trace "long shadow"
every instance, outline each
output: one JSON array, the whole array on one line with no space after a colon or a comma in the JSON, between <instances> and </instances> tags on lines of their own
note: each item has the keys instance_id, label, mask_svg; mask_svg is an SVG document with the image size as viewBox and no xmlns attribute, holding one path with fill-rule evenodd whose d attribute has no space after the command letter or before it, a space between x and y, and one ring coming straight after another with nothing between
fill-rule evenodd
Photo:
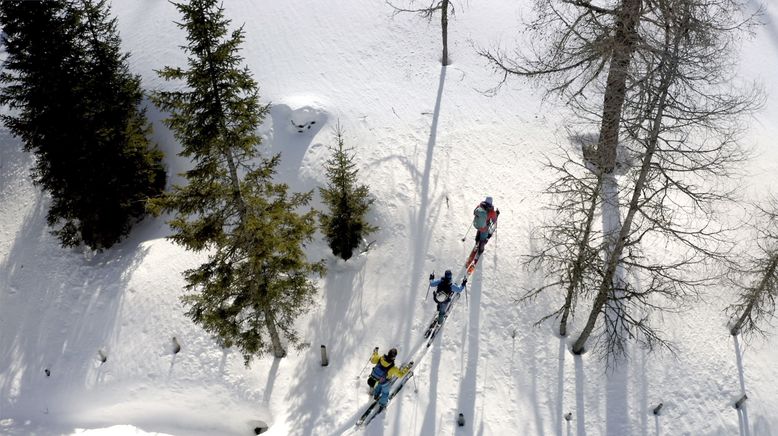
<instances>
[{"instance_id":1,"label":"long shadow","mask_svg":"<svg viewBox=\"0 0 778 436\"><path fill-rule=\"evenodd\" d=\"M640 418L641 433L643 436L647 436L648 432L649 409L648 398L648 393L649 383L647 362L648 364L648 352L644 349L640 348L638 357L639 375L640 383L638 387L639 391L639 398L640 406L638 410L642 411ZM630 274L630 279L637 290L642 289L642 283L640 277L636 274ZM655 415L658 430L658 419L659 415Z\"/></svg>"},{"instance_id":2,"label":"long shadow","mask_svg":"<svg viewBox=\"0 0 778 436\"><path fill-rule=\"evenodd\" d=\"M420 434L437 434L437 420L438 416L437 409L437 398L438 390L439 370L442 356L441 345L437 345L433 344L432 357L430 365L429 386L429 401L421 428ZM442 345L445 333L445 328L437 335L441 337L435 339L435 343Z\"/></svg>"},{"instance_id":3,"label":"long shadow","mask_svg":"<svg viewBox=\"0 0 778 436\"><path fill-rule=\"evenodd\" d=\"M119 339L120 327L116 321L129 278L147 253L133 237L102 253L86 255L82 252L60 248L46 224L47 203L38 194L18 229L6 229L15 233L6 257L1 260L0 316L10 328L0 328L0 408L4 422L3 434L47 434L72 433L76 424L69 420L80 411L67 399L83 395L102 383L102 369L97 359L97 350L111 347ZM0 187L0 200L13 196L12 190L27 183L17 171L32 161L15 150L11 140L4 137L1 144L3 168Z\"/></svg>"},{"instance_id":4,"label":"long shadow","mask_svg":"<svg viewBox=\"0 0 778 436\"><path fill-rule=\"evenodd\" d=\"M442 65L437 94L427 146L425 164L419 183L421 187L419 198L419 208L414 218L411 208L409 219L411 224L409 253L411 253L409 259L411 274L411 282L409 286L412 291L405 294L404 307L413 307L423 289L421 286L423 278L427 278L424 269L425 258L433 232L429 230L432 226L430 204L432 203L430 183L434 149L436 145L438 124L440 116L442 99L446 73L446 67ZM403 343L407 345L411 343L413 317L412 314L404 319L404 325L402 331L404 331ZM399 402L395 416L395 428L399 423L401 415L402 402ZM435 216L435 222L441 210L438 206Z\"/></svg>"},{"instance_id":5,"label":"long shadow","mask_svg":"<svg viewBox=\"0 0 778 436\"><path fill-rule=\"evenodd\" d=\"M557 393L556 424L556 435L562 435L564 408L564 384L565 366L566 346L566 342L565 338L560 336L559 341L558 354Z\"/></svg>"},{"instance_id":6,"label":"long shadow","mask_svg":"<svg viewBox=\"0 0 778 436\"><path fill-rule=\"evenodd\" d=\"M585 394L584 390L586 385L585 375L583 367L582 357L579 355L574 357L576 375L576 416L577 436L586 436L585 415Z\"/></svg>"},{"instance_id":7,"label":"long shadow","mask_svg":"<svg viewBox=\"0 0 778 436\"><path fill-rule=\"evenodd\" d=\"M473 278L469 304L468 336L467 337L467 363L460 384L458 398L458 405L457 410L466 416L475 417L475 406L477 383L477 374L480 351L480 326L481 302L483 275L482 272L483 264L479 263Z\"/></svg>"},{"instance_id":8,"label":"long shadow","mask_svg":"<svg viewBox=\"0 0 778 436\"><path fill-rule=\"evenodd\" d=\"M533 411L535 426L537 434L542 435L546 434L545 422L542 405L546 405L547 414L550 419L550 431L559 436L563 435L564 419L564 405L565 383L566 338L559 336L557 327L551 325L554 321L543 323L548 329L548 333L556 337L559 341L557 360L558 364L556 376L557 380L556 386L552 383L548 384L538 383L538 381L552 376L551 372L546 370L544 364L549 356L540 357L546 348L543 343L539 344L535 340L523 342L524 349L522 354L526 356L537 356L528 362L531 386L529 404L535 405ZM536 270L530 270L525 276L524 289L536 289L544 284L544 276ZM550 303L545 295L534 301L533 306L538 307L538 312L530 316L540 318L540 311L550 309ZM539 252L537 240L530 229L527 239L529 243L529 251L533 256ZM517 404L521 403L522 397L517 399ZM550 335L546 340L551 339Z\"/></svg>"},{"instance_id":9,"label":"long shadow","mask_svg":"<svg viewBox=\"0 0 778 436\"><path fill-rule=\"evenodd\" d=\"M640 375L641 387L640 400L641 420L641 429L644 436L648 434L648 412L649 408L648 401L648 395L647 393L649 384L647 362L648 359L646 350L640 350ZM658 428L658 415L654 415L657 419L657 430Z\"/></svg>"},{"instance_id":10,"label":"long shadow","mask_svg":"<svg viewBox=\"0 0 778 436\"><path fill-rule=\"evenodd\" d=\"M547 364L545 357L540 356L543 350L536 341L527 341L523 346L523 353L528 356L538 356L529 360L526 371L529 375L530 389L524 394L529 404L533 405L531 409L536 429L537 434L541 436L545 434L545 424L541 404L545 403L545 393L541 391L542 384L539 384L540 375L542 372L542 366ZM518 401L517 404L522 404Z\"/></svg>"},{"instance_id":11,"label":"long shadow","mask_svg":"<svg viewBox=\"0 0 778 436\"><path fill-rule=\"evenodd\" d=\"M306 359L306 363L301 364L297 380L290 388L287 398L290 405L290 422L295 422L294 434L306 435L315 433L320 426L318 421L330 411L333 404L343 405L343 399L335 397L332 391L333 386L339 379L332 374L350 374L348 363L341 356L360 355L356 348L362 348L365 342L365 337L369 329L364 320L360 303L354 299L361 294L364 282L364 265L367 261L367 257L355 257L347 263L331 259L328 266L328 273L325 280L324 306L320 312L325 314L312 321L312 343L309 352L319 354L321 344L327 347L330 365L322 367L318 359ZM366 376L359 379L359 383L367 393ZM357 397L360 407L369 400L366 393L361 403ZM362 332L355 335L343 334L349 332ZM368 358L370 353L369 347L365 352Z\"/></svg>"},{"instance_id":12,"label":"long shadow","mask_svg":"<svg viewBox=\"0 0 778 436\"><path fill-rule=\"evenodd\" d=\"M267 376L267 381L262 395L263 399L262 402L265 407L269 407L273 389L277 374L279 369L280 359L274 359L270 369Z\"/></svg>"},{"instance_id":13,"label":"long shadow","mask_svg":"<svg viewBox=\"0 0 778 436\"><path fill-rule=\"evenodd\" d=\"M743 412L742 408L737 410L739 427L739 435L742 436L749 436L747 417L746 416Z\"/></svg>"},{"instance_id":14,"label":"long shadow","mask_svg":"<svg viewBox=\"0 0 778 436\"><path fill-rule=\"evenodd\" d=\"M733 335L733 340L739 379L741 390L741 395L744 395L746 392L744 372L744 367L742 357L742 353L738 337L737 335ZM745 401L738 410L739 421L741 434L747 436L750 434L750 427L748 418L747 405Z\"/></svg>"},{"instance_id":15,"label":"long shadow","mask_svg":"<svg viewBox=\"0 0 778 436\"><path fill-rule=\"evenodd\" d=\"M618 363L607 373L607 387L606 408L607 412L606 423L606 434L613 435L629 434L629 413L627 389L629 382L627 363L628 359L620 359Z\"/></svg>"}]
</instances>

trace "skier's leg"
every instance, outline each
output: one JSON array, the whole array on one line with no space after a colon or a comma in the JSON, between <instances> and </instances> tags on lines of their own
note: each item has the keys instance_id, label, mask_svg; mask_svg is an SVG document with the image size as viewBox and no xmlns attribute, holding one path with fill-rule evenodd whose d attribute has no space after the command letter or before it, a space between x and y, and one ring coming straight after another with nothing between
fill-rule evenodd
<instances>
[{"instance_id":1,"label":"skier's leg","mask_svg":"<svg viewBox=\"0 0 778 436\"><path fill-rule=\"evenodd\" d=\"M378 401L379 403L382 407L386 407L387 404L389 399L390 389L391 384L387 382L381 385L381 390L380 397Z\"/></svg>"},{"instance_id":2,"label":"skier's leg","mask_svg":"<svg viewBox=\"0 0 778 436\"><path fill-rule=\"evenodd\" d=\"M438 306L438 322L441 323L443 322L447 306L448 306L448 301L444 301L446 302L439 303Z\"/></svg>"}]
</instances>

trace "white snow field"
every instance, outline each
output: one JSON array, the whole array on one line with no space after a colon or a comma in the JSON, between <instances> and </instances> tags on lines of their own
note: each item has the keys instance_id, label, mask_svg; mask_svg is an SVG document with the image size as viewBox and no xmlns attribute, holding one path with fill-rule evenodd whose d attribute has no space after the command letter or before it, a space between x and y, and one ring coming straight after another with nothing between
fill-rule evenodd
<instances>
[{"instance_id":1,"label":"white snow field","mask_svg":"<svg viewBox=\"0 0 778 436\"><path fill-rule=\"evenodd\" d=\"M222 348L184 315L182 272L204 259L169 242L165 218L146 218L120 245L100 254L60 248L45 225L48 199L29 180L32 158L3 127L0 132L0 435L250 435L261 420L270 425L266 435L337 435L354 433L354 422L369 401L364 369L373 347L398 347L400 361L417 345L435 307L430 297L424 300L429 272L460 271L472 242L461 242L476 204L490 194L501 212L499 226L469 284L467 300L461 299L407 386L363 432L369 435L730 435L753 436L778 435L778 326L767 339L738 343L728 332L722 309L735 298L731 289L714 289L693 311L661 317L662 330L678 346L677 356L634 349L622 370L609 376L593 352L574 357L568 350L590 308L582 304L567 339L556 336L554 324L532 325L559 303L549 295L525 306L513 303L522 290L541 281L521 268L523 257L532 252L530 230L544 219L542 190L551 179L542 157L568 145L564 126L572 117L556 99L542 100L543 89L512 79L494 96L484 93L500 80L474 48L521 45L522 25L532 2L504 0L459 1L449 29L451 65L441 68L439 24L408 14L395 16L383 0L224 0L224 8L234 27L245 24L244 58L259 84L262 100L273 108L262 128L266 150L283 154L279 178L297 190L315 189L326 181L322 169L338 120L345 130L347 144L356 150L361 179L377 198L369 218L382 229L371 238L377 241L368 253L346 262L334 260L321 238L308 247L312 259L327 258L329 272L320 282L320 305L298 322L309 349L278 360L264 357L246 368L238 352ZM739 183L753 200L778 191L778 4L770 1L754 40L743 40L740 77L760 80L767 94L766 106L750 122L743 143L756 151ZM153 70L185 63L184 34L173 22L181 19L172 5L164 0L114 0L112 8L133 71L141 75L146 90L167 86ZM158 145L164 150L172 184L189 163L176 156L179 146L161 123L165 115L149 107ZM330 366L320 366L320 345L329 349ZM745 392L749 398L739 411L732 405ZM462 428L455 421L461 412L467 421ZM173 337L182 349L175 355ZM661 415L651 412L661 402Z\"/></svg>"}]
</instances>

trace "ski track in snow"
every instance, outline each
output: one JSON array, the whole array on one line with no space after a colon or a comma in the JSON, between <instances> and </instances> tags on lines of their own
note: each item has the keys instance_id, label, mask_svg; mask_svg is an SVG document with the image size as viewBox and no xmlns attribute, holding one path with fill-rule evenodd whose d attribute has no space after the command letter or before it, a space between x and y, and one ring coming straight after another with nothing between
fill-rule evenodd
<instances>
[{"instance_id":1,"label":"ski track in snow","mask_svg":"<svg viewBox=\"0 0 778 436\"><path fill-rule=\"evenodd\" d=\"M261 359L246 368L237 352L223 349L183 315L181 273L203 259L166 241L165 219L147 219L117 248L95 255L59 248L45 226L47 199L28 180L32 159L4 129L0 137L0 296L0 434L143 434L208 435L249 434L260 419L271 425L267 435L348 435L368 401L365 365L373 347L398 347L401 360L417 344L435 308L430 296L424 301L429 272L458 271L472 246L472 231L462 243L472 209L486 195L494 196L501 223L459 302L405 388L363 433L369 435L506 434L529 435L769 435L778 433L775 337L741 346L740 360L721 311L732 296L720 289L695 311L663 318L662 327L679 348L678 357L635 350L620 374L606 374L595 355L572 356L568 350L588 306L571 322L571 338L558 338L550 322L535 329L532 324L559 304L548 294L525 306L512 303L522 290L540 284L542 278L521 269L522 257L534 250L529 235L545 218L540 193L550 178L542 165L544 156L569 147L563 130L567 113L552 100L540 104L540 92L520 81L509 81L495 97L483 94L498 81L472 47L514 44L524 10L505 0L460 4L449 28L451 66L439 66L439 28L412 15L395 15L381 0L338 0L334 2L224 0L225 11L236 26L245 23L246 39L242 53L260 86L260 96L272 109L260 131L267 151L283 154L278 176L296 190L316 189L323 181L322 168L337 120L344 126L346 145L355 148L361 177L377 198L369 219L381 228L371 251L348 262L333 259L321 240L309 245L311 258L327 258L329 272L320 282L320 306L297 322L310 348L281 360ZM145 89L177 86L163 83L153 71L165 65L184 65L184 33L171 22L180 19L168 1L114 1L113 10L133 71L141 75ZM776 5L767 5L767 24L743 50L743 72L767 80L768 104L754 121L747 141L758 153L743 189L755 196L778 186L778 152L773 145L778 117L774 73L777 69ZM149 108L156 142L164 149L171 184L190 163L176 156L178 147L156 108ZM732 407L742 391L741 379L749 398L741 412ZM321 343L330 351L329 367L320 366L318 356ZM462 412L468 423L460 430L454 420ZM660 416L650 412L661 401L665 405ZM179 340L181 351L174 355L172 338Z\"/></svg>"}]
</instances>

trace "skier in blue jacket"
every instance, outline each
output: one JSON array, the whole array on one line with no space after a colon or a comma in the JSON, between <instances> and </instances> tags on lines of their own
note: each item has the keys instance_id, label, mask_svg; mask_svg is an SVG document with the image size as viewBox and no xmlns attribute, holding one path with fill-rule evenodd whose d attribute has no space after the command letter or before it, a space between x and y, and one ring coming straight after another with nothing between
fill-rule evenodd
<instances>
[{"instance_id":1,"label":"skier in blue jacket","mask_svg":"<svg viewBox=\"0 0 778 436\"><path fill-rule=\"evenodd\" d=\"M437 304L438 316L438 322L442 323L449 305L454 294L462 292L467 284L467 277L464 278L460 285L454 284L451 270L446 270L442 278L435 280L434 274L430 274L430 287L436 287L433 297Z\"/></svg>"}]
</instances>

